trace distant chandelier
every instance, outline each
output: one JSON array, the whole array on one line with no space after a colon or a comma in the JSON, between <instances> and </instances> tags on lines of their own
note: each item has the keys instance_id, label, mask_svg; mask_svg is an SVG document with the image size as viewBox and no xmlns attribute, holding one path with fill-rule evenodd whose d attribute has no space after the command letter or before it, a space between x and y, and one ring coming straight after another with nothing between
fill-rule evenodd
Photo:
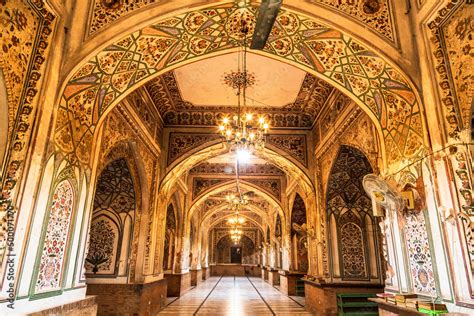
<instances>
[{"instance_id":1,"label":"distant chandelier","mask_svg":"<svg viewBox=\"0 0 474 316\"><path fill-rule=\"evenodd\" d=\"M239 158L247 158L255 149L260 150L264 148L265 142L265 137L269 129L269 125L264 116L258 116L248 112L243 114L241 110L246 108L246 90L248 86L253 84L255 77L248 75L246 62L247 54L247 45L246 40L249 29L243 17L241 20L241 29L243 41L243 49L239 52L237 78L239 80L230 86L237 89L237 104L238 110L236 114L230 117L224 116L219 127L220 133L232 150L235 150Z\"/></svg>"}]
</instances>

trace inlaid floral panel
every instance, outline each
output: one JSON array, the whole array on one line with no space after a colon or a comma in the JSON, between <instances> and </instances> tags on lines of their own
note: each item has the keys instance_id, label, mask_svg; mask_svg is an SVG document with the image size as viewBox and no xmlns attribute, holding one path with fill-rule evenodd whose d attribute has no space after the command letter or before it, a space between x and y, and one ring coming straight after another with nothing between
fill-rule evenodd
<instances>
[{"instance_id":1,"label":"inlaid floral panel","mask_svg":"<svg viewBox=\"0 0 474 316\"><path fill-rule=\"evenodd\" d=\"M274 146L288 154L288 156L296 160L302 164L302 165L307 166L307 148L306 135L302 134L283 135L281 134L271 134L266 137L267 143Z\"/></svg>"},{"instance_id":2,"label":"inlaid floral panel","mask_svg":"<svg viewBox=\"0 0 474 316\"><path fill-rule=\"evenodd\" d=\"M429 242L427 228L423 212L419 212L417 213L406 216L406 225L404 226L404 230L407 248L410 273L414 292L418 294L437 297L437 293L435 279L435 275L433 269L433 264Z\"/></svg>"},{"instance_id":3,"label":"inlaid floral panel","mask_svg":"<svg viewBox=\"0 0 474 316\"><path fill-rule=\"evenodd\" d=\"M296 194L293 204L291 214L291 221L292 225L294 223L301 226L301 225L306 224L306 207L304 201L299 194ZM296 233L293 227L292 228L292 233Z\"/></svg>"},{"instance_id":4,"label":"inlaid floral panel","mask_svg":"<svg viewBox=\"0 0 474 316\"><path fill-rule=\"evenodd\" d=\"M45 234L39 268L38 275L36 282L36 292L45 292L60 289L64 267L63 267L67 250L68 243L74 205L74 190L69 180L64 180L57 185L53 194L48 216L48 221Z\"/></svg>"},{"instance_id":5,"label":"inlaid floral panel","mask_svg":"<svg viewBox=\"0 0 474 316\"><path fill-rule=\"evenodd\" d=\"M93 222L90 229L90 235L88 251L85 264L86 272L89 273L114 274L116 260L117 248L119 240L119 233L117 225L106 216L101 216L96 219Z\"/></svg>"},{"instance_id":6,"label":"inlaid floral panel","mask_svg":"<svg viewBox=\"0 0 474 316\"><path fill-rule=\"evenodd\" d=\"M364 24L369 28L373 30L390 41L395 42L396 40L396 30L390 0L312 0L312 2L316 2L333 8L343 13L348 15ZM396 0L394 4L401 5Z\"/></svg>"}]
</instances>

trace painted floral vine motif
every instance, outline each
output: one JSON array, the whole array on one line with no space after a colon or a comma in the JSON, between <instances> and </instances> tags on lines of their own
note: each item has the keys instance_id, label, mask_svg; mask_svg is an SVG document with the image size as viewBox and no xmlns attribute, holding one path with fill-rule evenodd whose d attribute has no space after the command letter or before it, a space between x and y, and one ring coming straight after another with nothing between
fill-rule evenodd
<instances>
[{"instance_id":1,"label":"painted floral vine motif","mask_svg":"<svg viewBox=\"0 0 474 316\"><path fill-rule=\"evenodd\" d=\"M69 180L64 180L57 185L54 192L49 213L49 218L44 239L42 253L36 285L36 292L42 292L57 289L61 287L64 260L65 258L69 233L74 204L74 190Z\"/></svg>"},{"instance_id":2,"label":"painted floral vine motif","mask_svg":"<svg viewBox=\"0 0 474 316\"><path fill-rule=\"evenodd\" d=\"M35 0L24 7L25 1L8 1L0 10L0 22L4 43L0 57L0 64L3 68L3 62L8 60L4 73L7 84L7 88L9 107L9 118L17 117L15 121L10 119L9 126L9 135L16 135L11 141L10 155L5 172L2 176L0 200L0 265L2 264L6 250L6 242L7 222L6 217L11 215L12 221L17 213L13 206L14 191L17 183L21 177L23 164L31 133L31 127L35 116L36 96L38 92L38 86L42 77L43 65L49 50L50 35L54 27L55 16L47 9L43 1ZM5 71L11 66L12 71Z\"/></svg>"},{"instance_id":3,"label":"painted floral vine motif","mask_svg":"<svg viewBox=\"0 0 474 316\"><path fill-rule=\"evenodd\" d=\"M108 220L104 219L100 219L93 223L91 227L88 255L86 259L86 268L95 274L100 270L110 270L114 251L115 239L119 237L115 235L114 230Z\"/></svg>"},{"instance_id":4,"label":"painted floral vine motif","mask_svg":"<svg viewBox=\"0 0 474 316\"><path fill-rule=\"evenodd\" d=\"M460 197L462 197L461 204L461 210L469 216L474 216L474 203L472 194L471 179L469 175L469 171L467 167L467 161L464 153L458 152L455 157L457 163L456 174L458 178L460 184L459 189Z\"/></svg>"},{"instance_id":5,"label":"painted floral vine motif","mask_svg":"<svg viewBox=\"0 0 474 316\"><path fill-rule=\"evenodd\" d=\"M374 31L390 41L395 43L396 33L396 29L392 10L390 0L358 0L354 1L338 0L313 0L313 1L329 7L333 9L349 16L359 21ZM115 0L95 0L90 16L89 29L89 36L101 31L119 19L132 13L158 2L155 0L137 0L133 1ZM198 15L197 19L201 18Z\"/></svg>"},{"instance_id":6,"label":"painted floral vine motif","mask_svg":"<svg viewBox=\"0 0 474 316\"><path fill-rule=\"evenodd\" d=\"M464 0L451 0L446 6L439 10L437 15L428 25L432 35L431 40L433 47L433 53L441 95L441 101L445 109L445 117L447 124L447 133L451 138L459 139L463 124L466 128L470 126L470 101L474 95L472 67L465 66L472 60L473 52L472 22L474 6L468 3Z\"/></svg>"},{"instance_id":7,"label":"painted floral vine motif","mask_svg":"<svg viewBox=\"0 0 474 316\"><path fill-rule=\"evenodd\" d=\"M424 212L415 212L405 215L405 220L404 231L406 238L406 245L409 258L410 273L413 283L413 289L415 293L425 295L436 296L437 292L435 282L431 252L428 238L428 234L424 216Z\"/></svg>"}]
</instances>

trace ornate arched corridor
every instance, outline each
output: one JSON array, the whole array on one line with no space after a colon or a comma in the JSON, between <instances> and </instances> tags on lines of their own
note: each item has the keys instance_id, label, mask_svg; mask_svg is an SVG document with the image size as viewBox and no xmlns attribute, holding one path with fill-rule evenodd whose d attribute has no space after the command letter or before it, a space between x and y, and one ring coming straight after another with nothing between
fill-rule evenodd
<instances>
[{"instance_id":1,"label":"ornate arched corridor","mask_svg":"<svg viewBox=\"0 0 474 316\"><path fill-rule=\"evenodd\" d=\"M253 45L264 26L257 23L268 1L224 1L30 0L0 1L1 48L0 55L0 273L0 314L144 314L292 314L399 313L404 308L445 308L450 312L474 314L474 204L472 196L473 110L473 4L466 0L284 0L262 50Z\"/></svg>"}]
</instances>

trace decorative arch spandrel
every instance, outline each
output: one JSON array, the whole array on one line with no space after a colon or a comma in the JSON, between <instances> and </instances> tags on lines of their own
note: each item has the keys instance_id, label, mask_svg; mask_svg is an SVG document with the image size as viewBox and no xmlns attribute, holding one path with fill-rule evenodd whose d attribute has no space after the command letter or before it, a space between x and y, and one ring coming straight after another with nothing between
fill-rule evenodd
<instances>
[{"instance_id":1,"label":"decorative arch spandrel","mask_svg":"<svg viewBox=\"0 0 474 316\"><path fill-rule=\"evenodd\" d=\"M104 113L132 87L157 75L164 70L204 57L208 54L223 52L239 45L232 22L234 17L240 14L241 9L230 4L225 4L220 7L186 13L157 22L152 26L136 32L106 48L80 68L71 78L65 89L60 105L59 117L65 118L69 112L74 113L76 117L81 117L81 124L84 128L78 133L70 128L67 120L59 119L56 124L56 143L63 151L76 155L81 162L88 163L87 143L92 139L98 118ZM279 31L266 48L265 55L280 59L309 71L329 81L352 97L369 115L377 124L379 132L384 140L385 158L390 162L417 155L424 146L423 118L417 93L401 72L376 53L347 35L328 27L313 19L283 8L277 21ZM219 41L212 37L204 38L199 35L208 34L222 23L226 25L219 35ZM252 22L255 18L255 7L244 9ZM84 105L85 112L80 114L75 106L78 102ZM133 70L121 67L123 63L136 64ZM326 47L334 47L329 55ZM73 138L64 138L72 133ZM78 150L73 150L75 143Z\"/></svg>"}]
</instances>

